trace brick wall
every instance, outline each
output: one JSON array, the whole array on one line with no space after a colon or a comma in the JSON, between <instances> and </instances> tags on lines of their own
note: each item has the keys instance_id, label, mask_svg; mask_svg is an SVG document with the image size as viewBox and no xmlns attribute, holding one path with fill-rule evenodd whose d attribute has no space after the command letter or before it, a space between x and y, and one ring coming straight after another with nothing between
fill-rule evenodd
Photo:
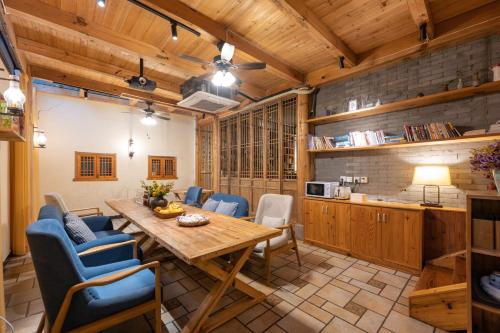
<instances>
[{"instance_id":1,"label":"brick wall","mask_svg":"<svg viewBox=\"0 0 500 333\"><path fill-rule=\"evenodd\" d=\"M316 115L318 116L346 111L348 99L357 98L359 107L362 96L370 102L375 102L379 97L383 104L414 97L419 93L430 94L441 91L446 83L456 78L456 72L461 70L465 86L470 86L473 73L479 72L481 82L491 81L492 75L488 68L493 64L500 63L500 35L494 35L445 49L437 50L416 59L412 59L369 73L342 80L321 88L318 94ZM346 152L318 156L315 161L316 165L316 179L337 181L341 175L369 177L369 183L360 185L358 191L382 198L392 198L417 202L422 197L422 186L411 186L414 165L437 164L449 165L453 186L441 188L442 200L445 205L463 207L465 203L465 190L485 190L488 182L483 176L470 171L468 160L471 149L486 143L470 143L372 151ZM386 133L393 134L401 133L403 124L416 124L440 121L449 121L464 129L488 128L490 124L500 120L500 94L475 97L458 101L359 119L317 126L314 133L319 136L333 136L345 134L350 131L383 129Z\"/></svg>"}]
</instances>

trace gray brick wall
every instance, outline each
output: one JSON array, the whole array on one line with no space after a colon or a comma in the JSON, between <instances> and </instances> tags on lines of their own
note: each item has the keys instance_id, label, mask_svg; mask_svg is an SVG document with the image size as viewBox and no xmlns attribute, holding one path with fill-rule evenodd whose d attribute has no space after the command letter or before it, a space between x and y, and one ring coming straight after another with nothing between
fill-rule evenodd
<instances>
[{"instance_id":1,"label":"gray brick wall","mask_svg":"<svg viewBox=\"0 0 500 333\"><path fill-rule=\"evenodd\" d=\"M416 59L412 59L369 73L342 80L322 88L318 94L316 116L344 112L349 99L356 98L361 104L361 96L366 96L369 102L375 102L379 97L382 103L387 103L416 96L420 92L427 94L442 91L445 83L455 78L457 70L462 72L465 86L471 85L472 74L479 71L481 82L491 81L492 75L488 68L493 64L500 62L500 35L495 35L444 49L437 50ZM440 164L449 165L454 186L441 188L442 200L446 206L465 207L465 190L485 190L489 182L481 175L470 171L468 160L471 149L486 143L471 143L359 152L344 152L319 156L315 159L316 167L316 180L337 180L341 175L364 176L369 177L369 183L361 185L357 191L381 198L392 198L417 202L421 199L422 186L411 186L414 166L425 164ZM359 119L317 126L314 133L319 136L333 136L345 134L350 131L383 129L386 133L393 134L401 133L404 122L411 125L440 121L450 121L462 129L488 128L490 124L500 120L500 94L469 98L458 101Z\"/></svg>"}]
</instances>

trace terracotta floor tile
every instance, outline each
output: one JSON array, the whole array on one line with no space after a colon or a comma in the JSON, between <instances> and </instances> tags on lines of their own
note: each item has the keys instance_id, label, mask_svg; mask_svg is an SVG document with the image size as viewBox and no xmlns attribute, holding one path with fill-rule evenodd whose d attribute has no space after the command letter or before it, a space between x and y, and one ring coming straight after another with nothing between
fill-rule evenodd
<instances>
[{"instance_id":1,"label":"terracotta floor tile","mask_svg":"<svg viewBox=\"0 0 500 333\"><path fill-rule=\"evenodd\" d=\"M270 306L274 306L278 304L284 300L273 294L271 294L267 296L265 302L269 304Z\"/></svg>"},{"instance_id":2,"label":"terracotta floor tile","mask_svg":"<svg viewBox=\"0 0 500 333\"><path fill-rule=\"evenodd\" d=\"M335 316L340 318L352 324L354 324L360 317L360 316L334 304L329 302L326 302L321 308L329 312Z\"/></svg>"},{"instance_id":3,"label":"terracotta floor tile","mask_svg":"<svg viewBox=\"0 0 500 333\"><path fill-rule=\"evenodd\" d=\"M380 271L386 272L390 274L394 274L396 271L396 270L383 266L378 265L376 264L370 263L368 266L376 269Z\"/></svg>"},{"instance_id":4,"label":"terracotta floor tile","mask_svg":"<svg viewBox=\"0 0 500 333\"><path fill-rule=\"evenodd\" d=\"M384 321L385 317L378 314L369 310L368 309L365 313L356 324L356 326L364 330L369 333L377 333L377 332Z\"/></svg>"},{"instance_id":5,"label":"terracotta floor tile","mask_svg":"<svg viewBox=\"0 0 500 333\"><path fill-rule=\"evenodd\" d=\"M374 276L374 274L352 267L350 267L344 271L343 274L344 275L355 279L366 283L367 282Z\"/></svg>"},{"instance_id":6,"label":"terracotta floor tile","mask_svg":"<svg viewBox=\"0 0 500 333\"><path fill-rule=\"evenodd\" d=\"M405 316L395 311L391 311L389 315L383 325L386 328L395 332L400 333L432 333L434 329L431 326L407 316Z\"/></svg>"},{"instance_id":7,"label":"terracotta floor tile","mask_svg":"<svg viewBox=\"0 0 500 333\"><path fill-rule=\"evenodd\" d=\"M269 329L264 332L267 333L286 333L286 331L285 331L278 326L276 325L274 325L269 328Z\"/></svg>"},{"instance_id":8,"label":"terracotta floor tile","mask_svg":"<svg viewBox=\"0 0 500 333\"><path fill-rule=\"evenodd\" d=\"M394 303L394 302L389 300L385 298L363 290L362 290L354 297L353 302L354 302L364 307L382 315L386 316L390 311Z\"/></svg>"},{"instance_id":9,"label":"terracotta floor tile","mask_svg":"<svg viewBox=\"0 0 500 333\"><path fill-rule=\"evenodd\" d=\"M401 293L401 289L387 284L380 294L382 296L394 301L396 301Z\"/></svg>"},{"instance_id":10,"label":"terracotta floor tile","mask_svg":"<svg viewBox=\"0 0 500 333\"><path fill-rule=\"evenodd\" d=\"M29 303L25 302L14 306L8 307L4 310L6 310L6 316L7 320L11 322L20 319L25 318L26 316Z\"/></svg>"},{"instance_id":11,"label":"terracotta floor tile","mask_svg":"<svg viewBox=\"0 0 500 333\"><path fill-rule=\"evenodd\" d=\"M34 288L14 293L11 295L7 306L14 306L23 303L27 302L40 298L41 296L39 289L35 288Z\"/></svg>"},{"instance_id":12,"label":"terracotta floor tile","mask_svg":"<svg viewBox=\"0 0 500 333\"><path fill-rule=\"evenodd\" d=\"M312 296L308 298L308 301L313 304L319 307L321 307L324 303L325 305L326 300L316 295L312 295Z\"/></svg>"},{"instance_id":13,"label":"terracotta floor tile","mask_svg":"<svg viewBox=\"0 0 500 333\"><path fill-rule=\"evenodd\" d=\"M322 287L332 280L332 278L327 275L323 274L313 271L309 271L301 276L300 278L305 281L314 285L318 287Z\"/></svg>"},{"instance_id":14,"label":"terracotta floor tile","mask_svg":"<svg viewBox=\"0 0 500 333\"><path fill-rule=\"evenodd\" d=\"M279 326L283 329L288 332L301 333L310 333L319 332L324 328L324 324L320 321L307 314L299 309L296 308L279 321L277 324Z\"/></svg>"},{"instance_id":15,"label":"terracotta floor tile","mask_svg":"<svg viewBox=\"0 0 500 333\"><path fill-rule=\"evenodd\" d=\"M398 276L408 279L412 276L411 275L407 273L399 271L397 271L396 274Z\"/></svg>"},{"instance_id":16,"label":"terracotta floor tile","mask_svg":"<svg viewBox=\"0 0 500 333\"><path fill-rule=\"evenodd\" d=\"M187 293L177 298L182 305L189 311L187 312L191 312L197 309L199 305L205 297L207 293L207 291L202 288L199 288L195 290Z\"/></svg>"},{"instance_id":17,"label":"terracotta floor tile","mask_svg":"<svg viewBox=\"0 0 500 333\"><path fill-rule=\"evenodd\" d=\"M174 320L186 314L188 314L187 313L186 309L182 306L180 306L178 307L167 311L161 315L162 320L164 323L165 324Z\"/></svg>"},{"instance_id":18,"label":"terracotta floor tile","mask_svg":"<svg viewBox=\"0 0 500 333\"><path fill-rule=\"evenodd\" d=\"M364 282L359 281L355 279L353 279L348 283L350 284L360 288L366 290L375 294L377 294L382 290L379 288L377 288L371 285Z\"/></svg>"},{"instance_id":19,"label":"terracotta floor tile","mask_svg":"<svg viewBox=\"0 0 500 333\"><path fill-rule=\"evenodd\" d=\"M329 259L325 262L339 268L346 269L352 265L353 263L344 259L342 259L337 257L333 257Z\"/></svg>"},{"instance_id":20,"label":"terracotta floor tile","mask_svg":"<svg viewBox=\"0 0 500 333\"><path fill-rule=\"evenodd\" d=\"M365 312L367 309L364 307L356 303L351 301L344 307L344 309L357 315L358 316L362 316Z\"/></svg>"},{"instance_id":21,"label":"terracotta floor tile","mask_svg":"<svg viewBox=\"0 0 500 333\"><path fill-rule=\"evenodd\" d=\"M323 331L323 333L341 333L339 332L346 333L364 333L363 331L337 317L336 316L327 326Z\"/></svg>"},{"instance_id":22,"label":"terracotta floor tile","mask_svg":"<svg viewBox=\"0 0 500 333\"><path fill-rule=\"evenodd\" d=\"M317 319L326 324L327 323L333 318L332 314L326 311L321 309L313 304L306 301L306 302L301 303L298 308Z\"/></svg>"},{"instance_id":23,"label":"terracotta floor tile","mask_svg":"<svg viewBox=\"0 0 500 333\"><path fill-rule=\"evenodd\" d=\"M294 293L296 295L304 299L306 299L313 295L314 294L319 290L319 287L316 286L311 284L306 284L306 285Z\"/></svg>"},{"instance_id":24,"label":"terracotta floor tile","mask_svg":"<svg viewBox=\"0 0 500 333\"><path fill-rule=\"evenodd\" d=\"M303 303L303 299L299 297L294 294L282 289L278 289L274 294L279 297L290 303L295 306L298 306L302 301Z\"/></svg>"},{"instance_id":25,"label":"terracotta floor tile","mask_svg":"<svg viewBox=\"0 0 500 333\"><path fill-rule=\"evenodd\" d=\"M33 333L38 325L42 316L41 312L40 314L35 315L18 320L11 322L14 327L16 333Z\"/></svg>"},{"instance_id":26,"label":"terracotta floor tile","mask_svg":"<svg viewBox=\"0 0 500 333\"><path fill-rule=\"evenodd\" d=\"M393 310L399 312L401 314L406 315L404 316L409 316L409 307L398 303L397 303L393 306Z\"/></svg>"},{"instance_id":27,"label":"terracotta floor tile","mask_svg":"<svg viewBox=\"0 0 500 333\"><path fill-rule=\"evenodd\" d=\"M256 304L256 305L237 316L237 319L244 324L246 324L253 320L262 314L267 311L267 308L260 304Z\"/></svg>"},{"instance_id":28,"label":"terracotta floor tile","mask_svg":"<svg viewBox=\"0 0 500 333\"><path fill-rule=\"evenodd\" d=\"M368 284L375 287L380 289L384 289L386 285L385 283L375 280L372 278L371 280L366 283Z\"/></svg>"},{"instance_id":29,"label":"terracotta floor tile","mask_svg":"<svg viewBox=\"0 0 500 333\"><path fill-rule=\"evenodd\" d=\"M276 289L266 285L265 282L257 281L252 281L254 282L249 283L249 285L261 292L267 295L272 294Z\"/></svg>"},{"instance_id":30,"label":"terracotta floor tile","mask_svg":"<svg viewBox=\"0 0 500 333\"><path fill-rule=\"evenodd\" d=\"M279 316L283 317L295 308L293 305L285 301L283 301L281 302L272 308L272 311L279 315Z\"/></svg>"},{"instance_id":31,"label":"terracotta floor tile","mask_svg":"<svg viewBox=\"0 0 500 333\"><path fill-rule=\"evenodd\" d=\"M34 315L44 311L44 305L42 300L41 298L30 302L29 304L28 311L28 316Z\"/></svg>"},{"instance_id":32,"label":"terracotta floor tile","mask_svg":"<svg viewBox=\"0 0 500 333\"><path fill-rule=\"evenodd\" d=\"M289 282L293 281L301 275L302 275L302 272L298 271L287 266L285 266L273 271L273 275L280 277L280 278Z\"/></svg>"},{"instance_id":33,"label":"terracotta floor tile","mask_svg":"<svg viewBox=\"0 0 500 333\"><path fill-rule=\"evenodd\" d=\"M333 285L355 294L356 293L361 289L349 283L347 283L337 279L335 279L330 282Z\"/></svg>"},{"instance_id":34,"label":"terracotta floor tile","mask_svg":"<svg viewBox=\"0 0 500 333\"><path fill-rule=\"evenodd\" d=\"M232 319L226 323L211 332L216 333L243 333L252 332L248 329L236 319Z\"/></svg>"},{"instance_id":35,"label":"terracotta floor tile","mask_svg":"<svg viewBox=\"0 0 500 333\"><path fill-rule=\"evenodd\" d=\"M333 278L334 278L341 274L341 273L345 270L339 267L332 267L332 268L324 272L324 274L329 276Z\"/></svg>"},{"instance_id":36,"label":"terracotta floor tile","mask_svg":"<svg viewBox=\"0 0 500 333\"><path fill-rule=\"evenodd\" d=\"M189 277L186 277L177 281L181 284L182 284L183 287L189 291L193 290L199 287L199 284Z\"/></svg>"},{"instance_id":37,"label":"terracotta floor tile","mask_svg":"<svg viewBox=\"0 0 500 333\"><path fill-rule=\"evenodd\" d=\"M315 294L339 306L343 307L353 298L354 294L350 292L332 285L328 284L321 289Z\"/></svg>"},{"instance_id":38,"label":"terracotta floor tile","mask_svg":"<svg viewBox=\"0 0 500 333\"><path fill-rule=\"evenodd\" d=\"M349 281L353 278L344 275L342 274L341 274L336 277L336 278L344 282L349 283Z\"/></svg>"},{"instance_id":39,"label":"terracotta floor tile","mask_svg":"<svg viewBox=\"0 0 500 333\"><path fill-rule=\"evenodd\" d=\"M317 265L327 260L327 257L318 255L316 254L312 253L305 256L301 257L301 259L303 262L307 262L312 264Z\"/></svg>"},{"instance_id":40,"label":"terracotta floor tile","mask_svg":"<svg viewBox=\"0 0 500 333\"><path fill-rule=\"evenodd\" d=\"M268 311L258 317L248 324L247 323L247 328L251 330L252 332L257 333L263 332L266 330L279 320L282 318L272 311ZM233 332L231 333L235 333L237 332Z\"/></svg>"},{"instance_id":41,"label":"terracotta floor tile","mask_svg":"<svg viewBox=\"0 0 500 333\"><path fill-rule=\"evenodd\" d=\"M377 280L386 284L388 284L398 288L404 288L408 280L408 279L391 274L382 271L378 273L374 276L374 280Z\"/></svg>"},{"instance_id":42,"label":"terracotta floor tile","mask_svg":"<svg viewBox=\"0 0 500 333\"><path fill-rule=\"evenodd\" d=\"M367 266L368 265L363 265L359 264L359 260L354 264L353 263L352 267L362 270L363 270L370 273L376 274L379 271L375 269ZM367 261L366 263L368 264Z\"/></svg>"}]
</instances>

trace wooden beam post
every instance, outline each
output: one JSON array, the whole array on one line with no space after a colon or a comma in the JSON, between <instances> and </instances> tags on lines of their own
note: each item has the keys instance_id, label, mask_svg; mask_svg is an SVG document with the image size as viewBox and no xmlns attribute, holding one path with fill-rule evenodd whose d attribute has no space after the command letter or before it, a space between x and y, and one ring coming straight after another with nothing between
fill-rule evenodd
<instances>
[{"instance_id":1,"label":"wooden beam post","mask_svg":"<svg viewBox=\"0 0 500 333\"><path fill-rule=\"evenodd\" d=\"M302 224L303 212L303 199L305 195L305 182L311 180L313 176L313 161L307 151L308 147L309 124L306 122L309 116L309 95L305 94L299 94L297 97L297 172L297 223Z\"/></svg>"},{"instance_id":2,"label":"wooden beam post","mask_svg":"<svg viewBox=\"0 0 500 333\"><path fill-rule=\"evenodd\" d=\"M427 31L429 39L432 39L434 36L434 26L430 9L429 2L428 0L407 0L408 7L411 15L418 28L423 23L427 24Z\"/></svg>"},{"instance_id":3,"label":"wooden beam post","mask_svg":"<svg viewBox=\"0 0 500 333\"><path fill-rule=\"evenodd\" d=\"M357 57L355 53L309 8L308 8L304 0L275 0L274 3L278 5L283 11L296 18L300 25L304 27L310 34L314 38L326 45L327 50L333 53L337 57L343 56L348 64L354 67L357 63Z\"/></svg>"}]
</instances>

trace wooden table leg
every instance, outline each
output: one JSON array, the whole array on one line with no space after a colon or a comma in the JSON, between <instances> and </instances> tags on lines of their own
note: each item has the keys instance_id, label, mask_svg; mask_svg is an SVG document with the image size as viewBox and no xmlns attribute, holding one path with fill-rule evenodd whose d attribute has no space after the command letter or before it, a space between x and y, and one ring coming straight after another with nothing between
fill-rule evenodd
<instances>
[{"instance_id":1,"label":"wooden table leg","mask_svg":"<svg viewBox=\"0 0 500 333\"><path fill-rule=\"evenodd\" d=\"M203 327L203 331L208 331L204 326L205 323L226 291L233 283L237 274L241 269L253 250L254 246L253 245L243 250L234 264L233 268L228 272L224 272L215 264L209 261L201 262L195 266L197 266L211 275L215 276L219 279L202 302L194 315L181 331L185 333L191 332L198 333ZM226 313L224 317L227 318L232 318L241 312L241 309L240 312L231 311L231 313ZM220 322L217 326L211 325L213 329L224 322ZM230 307L224 311L233 310L233 307ZM225 274L220 274L220 270Z\"/></svg>"}]
</instances>

